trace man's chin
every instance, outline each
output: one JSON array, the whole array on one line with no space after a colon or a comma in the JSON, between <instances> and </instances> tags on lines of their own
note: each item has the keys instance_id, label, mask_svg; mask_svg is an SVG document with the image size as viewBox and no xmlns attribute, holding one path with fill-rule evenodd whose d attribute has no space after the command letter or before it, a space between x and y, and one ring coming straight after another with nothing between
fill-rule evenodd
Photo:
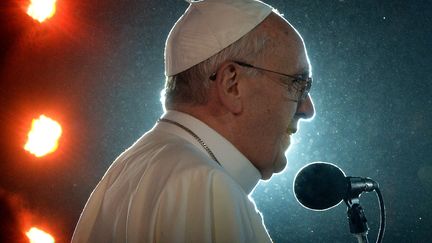
<instances>
[{"instance_id":1,"label":"man's chin","mask_svg":"<svg viewBox=\"0 0 432 243\"><path fill-rule=\"evenodd\" d=\"M275 163L274 164L274 173L279 173L283 171L286 167L287 163L287 159L285 155L285 152L289 149L291 141L291 137L292 136L288 135L286 141L286 143L282 147L280 151L277 159Z\"/></svg>"},{"instance_id":2,"label":"man's chin","mask_svg":"<svg viewBox=\"0 0 432 243\"><path fill-rule=\"evenodd\" d=\"M268 180L272 177L273 173L263 174L262 172L262 176L261 180L265 180L263 181Z\"/></svg>"},{"instance_id":3,"label":"man's chin","mask_svg":"<svg viewBox=\"0 0 432 243\"><path fill-rule=\"evenodd\" d=\"M268 170L270 171L261 172L262 180L269 180L272 176L274 174L282 172L286 167L287 163L287 160L285 156L282 157L284 158L281 158L274 164L273 169L272 171Z\"/></svg>"},{"instance_id":4,"label":"man's chin","mask_svg":"<svg viewBox=\"0 0 432 243\"><path fill-rule=\"evenodd\" d=\"M282 173L286 167L286 164L282 167L277 168L274 172L274 174Z\"/></svg>"},{"instance_id":5,"label":"man's chin","mask_svg":"<svg viewBox=\"0 0 432 243\"><path fill-rule=\"evenodd\" d=\"M285 154L283 154L276 163L275 163L273 172L275 173L279 173L283 171L286 167L287 163L287 158L286 160Z\"/></svg>"}]
</instances>

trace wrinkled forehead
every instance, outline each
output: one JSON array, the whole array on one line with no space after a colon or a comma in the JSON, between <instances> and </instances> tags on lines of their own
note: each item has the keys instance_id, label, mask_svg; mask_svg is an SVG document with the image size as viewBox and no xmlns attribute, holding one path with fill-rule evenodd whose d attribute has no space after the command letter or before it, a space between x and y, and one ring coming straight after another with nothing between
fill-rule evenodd
<instances>
[{"instance_id":1,"label":"wrinkled forehead","mask_svg":"<svg viewBox=\"0 0 432 243\"><path fill-rule=\"evenodd\" d=\"M266 57L266 62L272 62L275 68L276 68L282 72L294 74L305 74L307 73L311 75L312 70L303 39L298 31L282 16L276 13L273 13L268 16L266 26L268 32L274 40L274 45Z\"/></svg>"}]
</instances>

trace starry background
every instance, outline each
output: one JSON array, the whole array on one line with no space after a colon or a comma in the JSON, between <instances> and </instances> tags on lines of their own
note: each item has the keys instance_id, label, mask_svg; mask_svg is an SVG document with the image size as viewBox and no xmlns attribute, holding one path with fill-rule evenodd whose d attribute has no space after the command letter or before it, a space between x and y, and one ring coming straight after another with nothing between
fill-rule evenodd
<instances>
[{"instance_id":1,"label":"starry background","mask_svg":"<svg viewBox=\"0 0 432 243\"><path fill-rule=\"evenodd\" d=\"M178 0L154 1L80 1L62 0L58 2L56 16L41 25L25 15L26 0L0 2L0 123L1 127L0 194L2 216L6 211L12 220L2 219L2 230L26 223L40 226L54 235L58 242L68 242L80 213L91 191L114 159L154 124L155 120L161 115L160 92L163 87L163 51L165 39L171 27L187 6L186 2ZM298 30L305 40L313 68L314 84L311 92L316 108L316 116L312 121L302 123L300 131L294 136L294 144L287 153L289 164L285 171L258 185L252 196L262 213L269 232L275 242L357 242L349 232L344 203L324 212L316 212L305 209L296 202L292 190L294 176L301 167L313 161L327 161L339 165L347 175L371 177L380 183L387 211L387 225L384 242L428 242L432 236L432 97L432 2L427 0L407 1L374 0L284 1L269 0ZM64 128L58 151L41 159L33 157L22 149L32 118L45 114L59 121ZM379 209L375 193L366 193L360 199L370 226L369 240L374 243L379 225Z\"/></svg>"}]
</instances>

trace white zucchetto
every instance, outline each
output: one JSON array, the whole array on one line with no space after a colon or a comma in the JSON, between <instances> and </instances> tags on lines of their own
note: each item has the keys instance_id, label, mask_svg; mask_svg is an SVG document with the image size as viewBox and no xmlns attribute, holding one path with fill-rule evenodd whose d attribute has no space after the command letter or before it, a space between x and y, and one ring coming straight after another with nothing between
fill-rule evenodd
<instances>
[{"instance_id":1,"label":"white zucchetto","mask_svg":"<svg viewBox=\"0 0 432 243\"><path fill-rule=\"evenodd\" d=\"M260 23L273 11L272 7L260 1L250 0L205 0L203 1L189 1L190 5L172 28L167 38L165 48L165 76L171 76L180 73L209 58L235 42L250 31Z\"/></svg>"}]
</instances>

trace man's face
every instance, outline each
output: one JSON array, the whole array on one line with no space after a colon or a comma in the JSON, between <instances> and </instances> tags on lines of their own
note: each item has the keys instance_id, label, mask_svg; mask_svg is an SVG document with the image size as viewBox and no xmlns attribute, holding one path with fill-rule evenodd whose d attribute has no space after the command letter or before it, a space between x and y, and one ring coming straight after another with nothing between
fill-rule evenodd
<instances>
[{"instance_id":1,"label":"man's face","mask_svg":"<svg viewBox=\"0 0 432 243\"><path fill-rule=\"evenodd\" d=\"M251 145L250 158L252 162L261 173L263 179L268 179L275 173L282 171L285 167L287 162L285 153L290 144L292 134L296 132L298 128L298 123L300 119L311 118L314 114L314 107L310 96L305 100L298 102L292 101L292 94L289 90L292 80L291 78L270 72L260 71L253 79L250 86L251 91L248 104L248 124L253 132L249 136L250 142L256 143ZM254 64L259 67L291 75L297 75L311 72L306 51L304 47L303 42L294 29L285 22L279 22L286 31L275 43L279 43L273 53Z\"/></svg>"}]
</instances>

